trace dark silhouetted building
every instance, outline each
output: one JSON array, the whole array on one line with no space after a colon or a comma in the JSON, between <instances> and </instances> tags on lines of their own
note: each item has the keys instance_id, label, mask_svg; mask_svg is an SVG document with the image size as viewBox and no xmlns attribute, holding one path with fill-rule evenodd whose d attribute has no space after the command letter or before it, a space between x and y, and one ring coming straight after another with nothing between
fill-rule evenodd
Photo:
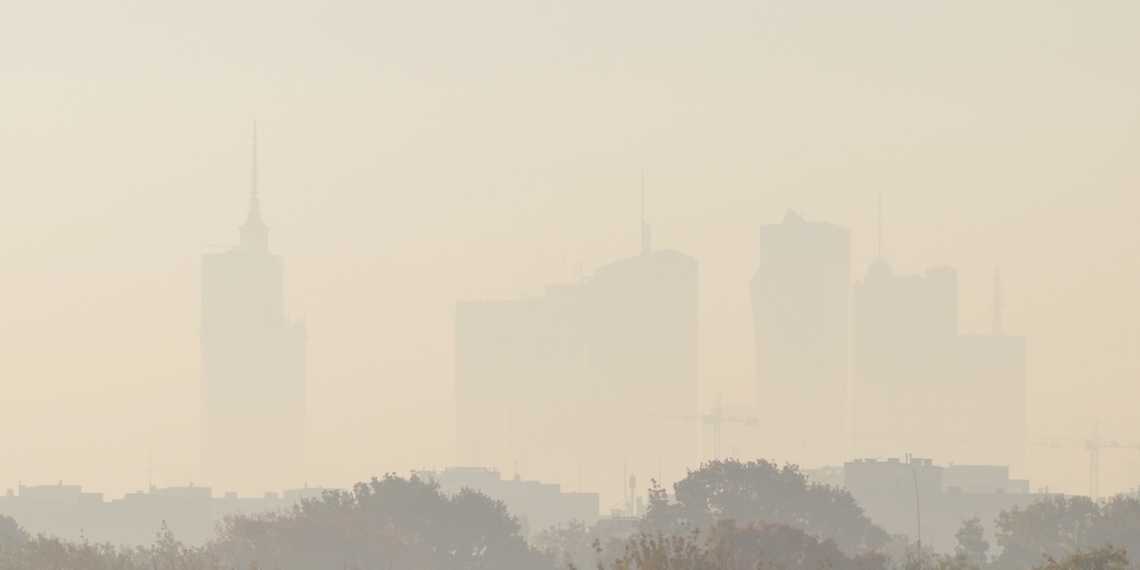
<instances>
[{"instance_id":1,"label":"dark silhouetted building","mask_svg":"<svg viewBox=\"0 0 1140 570\"><path fill-rule=\"evenodd\" d=\"M808 222L789 209L782 223L761 226L759 268L751 282L757 378L757 407L761 423L763 456L804 465L841 465L845 458L847 402L848 330L850 268L850 230L829 223Z\"/></svg>"},{"instance_id":2,"label":"dark silhouetted building","mask_svg":"<svg viewBox=\"0 0 1140 570\"><path fill-rule=\"evenodd\" d=\"M286 318L283 302L283 257L268 253L268 226L262 221L256 179L256 132L254 140L254 178L247 219L240 229L241 247L221 253L202 255L201 308L201 366L202 470L211 486L225 490L263 490L296 487L303 481L305 418L305 325Z\"/></svg>"}]
</instances>

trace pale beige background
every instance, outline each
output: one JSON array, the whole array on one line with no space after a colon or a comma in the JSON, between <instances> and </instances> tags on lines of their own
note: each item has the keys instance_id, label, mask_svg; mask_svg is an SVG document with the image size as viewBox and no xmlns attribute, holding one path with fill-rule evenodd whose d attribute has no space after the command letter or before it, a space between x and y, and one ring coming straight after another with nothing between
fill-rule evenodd
<instances>
[{"instance_id":1,"label":"pale beige background","mask_svg":"<svg viewBox=\"0 0 1140 570\"><path fill-rule=\"evenodd\" d=\"M156 485L186 484L197 477L199 255L215 244L234 244L245 212L251 123L260 122L263 203L273 251L286 255L287 311L309 320L309 483L339 486L385 471L447 465L452 457L453 304L456 299L516 297L563 278L563 259L591 268L638 252L638 185L643 164L655 245L697 256L701 271L701 379L705 406L719 390L738 403L752 400L755 381L747 282L757 266L759 224L779 222L787 207L852 229L854 278L861 278L875 251L875 196L884 194L884 252L897 269L916 272L935 262L959 268L962 332L989 331L992 266L1004 268L1007 333L1029 336L1029 433L1083 438L1092 418L1102 418L1105 439L1140 440L1138 361L1140 290L1140 4L1133 2L568 2L5 2L0 9L0 487L69 481L112 494L144 488L148 453L154 452ZM1079 449L1032 448L1028 474L1035 488L1087 493L1087 455ZM1111 449L1103 455L1102 491L1140 485L1140 451ZM584 486L618 497L618 474L586 472Z\"/></svg>"}]
</instances>

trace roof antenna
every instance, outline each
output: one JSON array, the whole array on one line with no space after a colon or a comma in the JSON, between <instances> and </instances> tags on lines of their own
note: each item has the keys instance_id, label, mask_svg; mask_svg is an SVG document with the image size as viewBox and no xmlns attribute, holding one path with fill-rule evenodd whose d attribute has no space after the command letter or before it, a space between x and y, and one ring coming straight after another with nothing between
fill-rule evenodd
<instances>
[{"instance_id":1,"label":"roof antenna","mask_svg":"<svg viewBox=\"0 0 1140 570\"><path fill-rule=\"evenodd\" d=\"M917 553L921 561L922 554L921 525L921 515L919 491L917 483L917 475L912 465L912 476L914 483L916 503L917 540Z\"/></svg>"},{"instance_id":2,"label":"roof antenna","mask_svg":"<svg viewBox=\"0 0 1140 570\"><path fill-rule=\"evenodd\" d=\"M996 336L1004 336L1001 313L1002 308L1001 297L1001 288L1000 267L995 267L994 287L993 318L991 335Z\"/></svg>"},{"instance_id":3,"label":"roof antenna","mask_svg":"<svg viewBox=\"0 0 1140 570\"><path fill-rule=\"evenodd\" d=\"M878 194L878 235L877 256L880 260L882 257L881 253L882 237L882 194L880 191Z\"/></svg>"},{"instance_id":4,"label":"roof antenna","mask_svg":"<svg viewBox=\"0 0 1140 570\"><path fill-rule=\"evenodd\" d=\"M241 237L241 250L263 253L268 253L268 228L261 217L258 193L257 135L257 124L255 120L254 125L252 154L251 161L251 194L249 200L249 208L246 220L240 227Z\"/></svg>"}]
</instances>

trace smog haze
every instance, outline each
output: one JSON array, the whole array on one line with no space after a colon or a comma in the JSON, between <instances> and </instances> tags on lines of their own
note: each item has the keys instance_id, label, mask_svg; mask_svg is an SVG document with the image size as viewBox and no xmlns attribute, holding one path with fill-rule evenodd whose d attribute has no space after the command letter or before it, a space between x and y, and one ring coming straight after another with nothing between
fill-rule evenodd
<instances>
[{"instance_id":1,"label":"smog haze","mask_svg":"<svg viewBox=\"0 0 1140 570\"><path fill-rule=\"evenodd\" d=\"M652 250L678 252L677 271L695 271L695 398L686 414L704 414L718 402L749 415L757 399L757 352L751 281L761 264L761 227L799 218L849 230L849 286L863 282L880 251L897 275L923 275L932 266L956 269L956 335L989 335L993 330L995 268L1000 268L1002 331L1025 339L1025 436L1086 439L1094 419L1105 441L1138 439L1140 287L1140 4L954 3L611 2L351 3L252 2L154 3L7 2L0 9L0 261L1 488L66 481L113 495L159 485L212 484L202 467L203 255L231 251L250 208L252 135L257 121L258 195L270 253L283 256L284 314L305 323L304 474L292 484L344 488L376 474L464 465L457 449L457 303L548 297L547 285L602 283L600 268L642 254L642 220L652 228ZM544 472L543 457L498 456L479 466L600 494L603 510L623 495L623 460L642 482L659 477L671 485L712 455L710 435L696 423L662 422L661 432L693 437L677 459L605 448L606 461L574 457ZM1028 446L1013 475L1056 492L1089 493L1088 453L1081 447ZM810 439L783 456L761 443L753 426L725 425L721 452L822 466ZM1101 454L1101 494L1127 490L1140 482L1136 449L1110 449ZM867 451L873 457L921 453L918 443L892 440ZM594 392L582 409L613 410L625 405ZM597 429L626 430L619 419L589 416ZM938 463L975 461L966 448ZM860 452L838 445L832 464Z\"/></svg>"}]
</instances>

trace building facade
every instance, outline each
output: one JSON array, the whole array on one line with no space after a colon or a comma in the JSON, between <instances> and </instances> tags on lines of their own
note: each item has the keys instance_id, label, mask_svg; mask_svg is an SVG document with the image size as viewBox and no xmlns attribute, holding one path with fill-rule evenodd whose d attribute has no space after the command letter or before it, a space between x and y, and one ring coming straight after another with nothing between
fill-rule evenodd
<instances>
[{"instance_id":1,"label":"building facade","mask_svg":"<svg viewBox=\"0 0 1140 570\"><path fill-rule=\"evenodd\" d=\"M953 553L957 542L956 535L965 520L978 516L986 531L986 539L997 547L993 522L1001 512L1026 507L1047 495L1030 492L1029 480L1010 479L1009 467L988 465L935 465L931 459L906 458L870 459L856 459L843 467L844 488L852 495L868 517L891 534L904 534L915 540L921 534L923 545L942 553Z\"/></svg>"},{"instance_id":2,"label":"building facade","mask_svg":"<svg viewBox=\"0 0 1140 570\"><path fill-rule=\"evenodd\" d=\"M305 399L305 355L306 335L304 322L288 320L284 311L284 267L282 256L268 253L268 227L262 220L256 182L256 133L254 141L254 181L246 222L240 227L241 245L230 251L202 255L201 296L201 390L202 472L211 486L227 491L257 492L301 486L304 474Z\"/></svg>"},{"instance_id":3,"label":"building facade","mask_svg":"<svg viewBox=\"0 0 1140 570\"><path fill-rule=\"evenodd\" d=\"M757 378L757 408L761 423L762 455L803 465L841 465L845 458L847 402L848 329L850 266L850 233L848 229L829 223L807 221L789 209L782 224L761 225L759 267L751 282Z\"/></svg>"},{"instance_id":4,"label":"building facade","mask_svg":"<svg viewBox=\"0 0 1140 570\"><path fill-rule=\"evenodd\" d=\"M873 458L905 450L924 455L937 455L961 463L1008 465L1016 473L1023 473L1026 408L1026 339L1003 334L1000 323L1000 301L995 294L995 324L991 335L959 335L957 328L957 271L950 267L930 267L923 276L898 276L882 257L872 263L864 280L853 287L851 378L851 455Z\"/></svg>"},{"instance_id":5,"label":"building facade","mask_svg":"<svg viewBox=\"0 0 1140 570\"><path fill-rule=\"evenodd\" d=\"M460 301L456 306L456 462L462 466L490 468L550 481L581 482L583 471L591 486L617 492L626 488L622 480L599 482L593 473L643 473L643 481L666 472L677 479L698 463L697 372L697 260L671 250L651 251L644 225L642 254L601 267L579 284L548 285L544 298L512 301Z\"/></svg>"}]
</instances>

